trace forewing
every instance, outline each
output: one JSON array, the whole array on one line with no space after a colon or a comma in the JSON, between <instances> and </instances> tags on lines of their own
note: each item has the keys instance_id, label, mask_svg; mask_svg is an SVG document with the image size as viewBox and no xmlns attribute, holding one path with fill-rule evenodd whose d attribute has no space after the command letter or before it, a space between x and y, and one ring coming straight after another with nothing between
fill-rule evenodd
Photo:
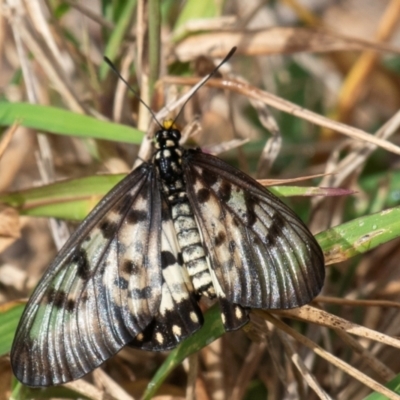
<instances>
[{"instance_id":1,"label":"forewing","mask_svg":"<svg viewBox=\"0 0 400 400\"><path fill-rule=\"evenodd\" d=\"M79 378L98 366L145 329L159 309L161 296L160 243L161 205L160 193L152 166L145 163L131 173L104 198L70 238L49 268L35 290L21 318L11 352L11 360L14 372L20 381L30 386L45 386L58 384Z\"/></svg>"},{"instance_id":2,"label":"forewing","mask_svg":"<svg viewBox=\"0 0 400 400\"><path fill-rule=\"evenodd\" d=\"M186 151L184 158L184 169L188 196L201 230L215 276L229 302L246 307L268 309L285 309L301 306L311 301L321 290L325 274L323 253L313 236L296 214L280 200L247 175L213 156L197 151Z\"/></svg>"},{"instance_id":3,"label":"forewing","mask_svg":"<svg viewBox=\"0 0 400 400\"><path fill-rule=\"evenodd\" d=\"M180 248L178 242L172 219L167 204L163 200L162 215L161 252L162 284L162 293L159 311L149 326L132 341L131 346L144 350L159 351L167 350L175 347L185 338L189 336L199 329L203 323L203 315L198 305L196 296L189 276L187 270L184 265Z\"/></svg>"}]
</instances>

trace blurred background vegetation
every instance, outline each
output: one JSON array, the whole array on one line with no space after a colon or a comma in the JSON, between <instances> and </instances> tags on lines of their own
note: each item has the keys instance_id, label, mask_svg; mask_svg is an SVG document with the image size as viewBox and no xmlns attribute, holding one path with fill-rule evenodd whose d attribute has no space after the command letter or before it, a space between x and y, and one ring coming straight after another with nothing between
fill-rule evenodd
<instances>
[{"instance_id":1,"label":"blurred background vegetation","mask_svg":"<svg viewBox=\"0 0 400 400\"><path fill-rule=\"evenodd\" d=\"M203 0L124 0L1 0L0 5L0 178L0 389L0 398L105 398L126 399L155 396L154 386L159 398L236 399L400 399L397 385L400 368L400 300L399 202L400 196L399 149L400 61L400 0ZM168 105L162 117L173 117L180 109L179 100L235 46L239 48L234 56L205 87L191 97L178 121L189 146L201 146L271 186L269 179L284 180L312 176L304 181L272 188L285 199L308 224L324 250L327 263L327 280L321 296L301 314L295 312L257 313L250 328L222 336L218 313L211 311L206 329L178 351L169 354L149 353L126 348L83 381L71 383L65 388L34 390L21 387L12 376L8 354L24 301L69 233L105 193L141 159L152 157L151 138L155 126L148 113L102 60L106 54L155 113ZM194 349L199 351L181 363Z\"/></svg>"}]
</instances>

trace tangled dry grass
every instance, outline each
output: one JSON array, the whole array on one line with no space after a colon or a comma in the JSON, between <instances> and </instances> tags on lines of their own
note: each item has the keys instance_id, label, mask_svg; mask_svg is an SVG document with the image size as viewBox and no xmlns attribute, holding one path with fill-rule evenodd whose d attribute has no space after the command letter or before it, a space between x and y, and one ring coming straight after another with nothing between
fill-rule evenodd
<instances>
[{"instance_id":1,"label":"tangled dry grass","mask_svg":"<svg viewBox=\"0 0 400 400\"><path fill-rule=\"evenodd\" d=\"M261 1L204 2L201 8L196 1L169 2L143 1L4 0L0 2L0 40L1 84L0 120L3 127L0 145L0 251L0 341L0 391L6 398L77 397L126 399L156 396L153 389L158 387L157 398L217 399L400 399L397 383L400 368L399 255L400 214L399 203L400 175L398 171L400 104L398 20L400 15L400 1ZM81 220L113 182L91 179L98 173L126 174L136 161L150 157L152 125L148 113L102 61L105 53L151 107L166 116L179 110L183 95L234 46L239 46L236 56L186 105L181 121L187 143L209 149L257 178L275 178L292 185L287 178L314 176L304 187L274 188L281 195L311 196L311 200L289 201L308 223L324 250L328 274L323 292L312 304L299 309L274 312L256 311L248 328L222 337L218 328L212 327L198 339L185 347L170 356L125 349L86 379L41 392L19 386L13 379L7 355L21 308L19 300L28 296L59 247L69 235L70 224L59 219ZM66 186L53 185L61 179L69 179ZM51 107L72 112L61 115Z\"/></svg>"}]
</instances>

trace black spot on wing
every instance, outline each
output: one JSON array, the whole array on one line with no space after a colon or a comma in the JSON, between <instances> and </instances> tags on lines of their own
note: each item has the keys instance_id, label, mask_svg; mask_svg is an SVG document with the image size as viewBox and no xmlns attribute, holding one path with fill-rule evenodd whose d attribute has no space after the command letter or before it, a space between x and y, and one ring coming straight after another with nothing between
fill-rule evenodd
<instances>
[{"instance_id":1,"label":"black spot on wing","mask_svg":"<svg viewBox=\"0 0 400 400\"><path fill-rule=\"evenodd\" d=\"M86 251L84 249L80 248L78 250L73 257L71 261L77 265L77 276L81 279L87 281L90 277L90 267Z\"/></svg>"},{"instance_id":2,"label":"black spot on wing","mask_svg":"<svg viewBox=\"0 0 400 400\"><path fill-rule=\"evenodd\" d=\"M217 192L220 199L224 202L228 202L230 199L231 198L232 186L229 182L223 180Z\"/></svg>"},{"instance_id":3,"label":"black spot on wing","mask_svg":"<svg viewBox=\"0 0 400 400\"><path fill-rule=\"evenodd\" d=\"M110 221L106 219L107 220L102 221L99 227L100 231L101 229L102 234L105 239L112 239L114 236L118 228L118 226L116 222Z\"/></svg>"},{"instance_id":4,"label":"black spot on wing","mask_svg":"<svg viewBox=\"0 0 400 400\"><path fill-rule=\"evenodd\" d=\"M126 219L129 224L135 224L148 220L149 217L147 212L143 210L135 210L133 209L132 211L131 209L127 215Z\"/></svg>"},{"instance_id":5,"label":"black spot on wing","mask_svg":"<svg viewBox=\"0 0 400 400\"><path fill-rule=\"evenodd\" d=\"M68 312L72 312L74 311L76 306L76 302L75 300L70 298L69 300L68 298L66 305L66 309Z\"/></svg>"},{"instance_id":6,"label":"black spot on wing","mask_svg":"<svg viewBox=\"0 0 400 400\"><path fill-rule=\"evenodd\" d=\"M269 246L276 246L277 241L280 235L281 237L282 233L282 228L286 223L284 219L278 214L275 214L272 218L272 222L269 228L268 227L268 232L265 238L265 244Z\"/></svg>"},{"instance_id":7,"label":"black spot on wing","mask_svg":"<svg viewBox=\"0 0 400 400\"><path fill-rule=\"evenodd\" d=\"M229 243L228 247L229 249L229 251L231 254L235 252L236 246L236 245L235 241L231 240Z\"/></svg>"},{"instance_id":8,"label":"black spot on wing","mask_svg":"<svg viewBox=\"0 0 400 400\"><path fill-rule=\"evenodd\" d=\"M124 260L122 266L122 272L123 272L129 275L134 275L138 274L139 270L139 268L133 261L129 260Z\"/></svg>"},{"instance_id":9,"label":"black spot on wing","mask_svg":"<svg viewBox=\"0 0 400 400\"><path fill-rule=\"evenodd\" d=\"M125 279L123 277L119 277L114 280L114 285L118 287L118 288L122 290L126 290L128 287L129 282Z\"/></svg>"},{"instance_id":10,"label":"black spot on wing","mask_svg":"<svg viewBox=\"0 0 400 400\"><path fill-rule=\"evenodd\" d=\"M61 290L57 290L53 288L51 288L47 294L47 300L48 304L58 309L62 308L69 312L71 312L74 310L76 303L74 299L69 299L67 294L65 291Z\"/></svg>"},{"instance_id":11,"label":"black spot on wing","mask_svg":"<svg viewBox=\"0 0 400 400\"><path fill-rule=\"evenodd\" d=\"M52 305L56 308L62 308L65 306L65 302L67 298L67 297L66 293L62 290L57 290L53 288L51 288L48 293L47 298L48 303Z\"/></svg>"},{"instance_id":12,"label":"black spot on wing","mask_svg":"<svg viewBox=\"0 0 400 400\"><path fill-rule=\"evenodd\" d=\"M175 257L171 252L167 251L162 251L161 254L161 266L163 269L168 267L169 266L176 264L177 261Z\"/></svg>"},{"instance_id":13,"label":"black spot on wing","mask_svg":"<svg viewBox=\"0 0 400 400\"><path fill-rule=\"evenodd\" d=\"M209 200L210 196L210 192L208 189L204 188L203 188L197 191L197 200L200 202L198 203L203 203Z\"/></svg>"},{"instance_id":14,"label":"black spot on wing","mask_svg":"<svg viewBox=\"0 0 400 400\"><path fill-rule=\"evenodd\" d=\"M201 175L203 180L207 185L211 186L215 184L218 180L218 176L214 173L209 170L203 170Z\"/></svg>"},{"instance_id":15,"label":"black spot on wing","mask_svg":"<svg viewBox=\"0 0 400 400\"><path fill-rule=\"evenodd\" d=\"M215 246L219 247L220 246L225 242L226 238L226 234L222 231L220 231L214 239L214 242Z\"/></svg>"},{"instance_id":16,"label":"black spot on wing","mask_svg":"<svg viewBox=\"0 0 400 400\"><path fill-rule=\"evenodd\" d=\"M133 298L134 299L141 299L139 300L150 299L152 296L152 288L149 286L148 286L141 289L133 289L133 290L129 292L129 297Z\"/></svg>"},{"instance_id":17,"label":"black spot on wing","mask_svg":"<svg viewBox=\"0 0 400 400\"><path fill-rule=\"evenodd\" d=\"M247 223L250 227L254 225L257 220L257 216L255 212L255 205L258 204L258 199L247 192L245 190L244 194L244 198L246 207L246 211Z\"/></svg>"}]
</instances>

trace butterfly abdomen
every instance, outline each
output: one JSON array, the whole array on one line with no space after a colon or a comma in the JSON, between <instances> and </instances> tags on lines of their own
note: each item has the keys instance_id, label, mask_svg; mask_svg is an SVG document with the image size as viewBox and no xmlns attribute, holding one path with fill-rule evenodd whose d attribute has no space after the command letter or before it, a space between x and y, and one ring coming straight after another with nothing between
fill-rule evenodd
<instances>
[{"instance_id":1,"label":"butterfly abdomen","mask_svg":"<svg viewBox=\"0 0 400 400\"><path fill-rule=\"evenodd\" d=\"M195 292L199 295L204 295L211 298L215 298L215 292L199 230L187 196L182 167L182 156L184 151L179 145L180 134L178 130L173 129L159 130L156 135L156 147L157 151L154 157L154 162L158 171L159 177L161 183L162 191L170 208L174 226L177 236L178 243L182 253L182 258L192 282Z\"/></svg>"}]
</instances>

